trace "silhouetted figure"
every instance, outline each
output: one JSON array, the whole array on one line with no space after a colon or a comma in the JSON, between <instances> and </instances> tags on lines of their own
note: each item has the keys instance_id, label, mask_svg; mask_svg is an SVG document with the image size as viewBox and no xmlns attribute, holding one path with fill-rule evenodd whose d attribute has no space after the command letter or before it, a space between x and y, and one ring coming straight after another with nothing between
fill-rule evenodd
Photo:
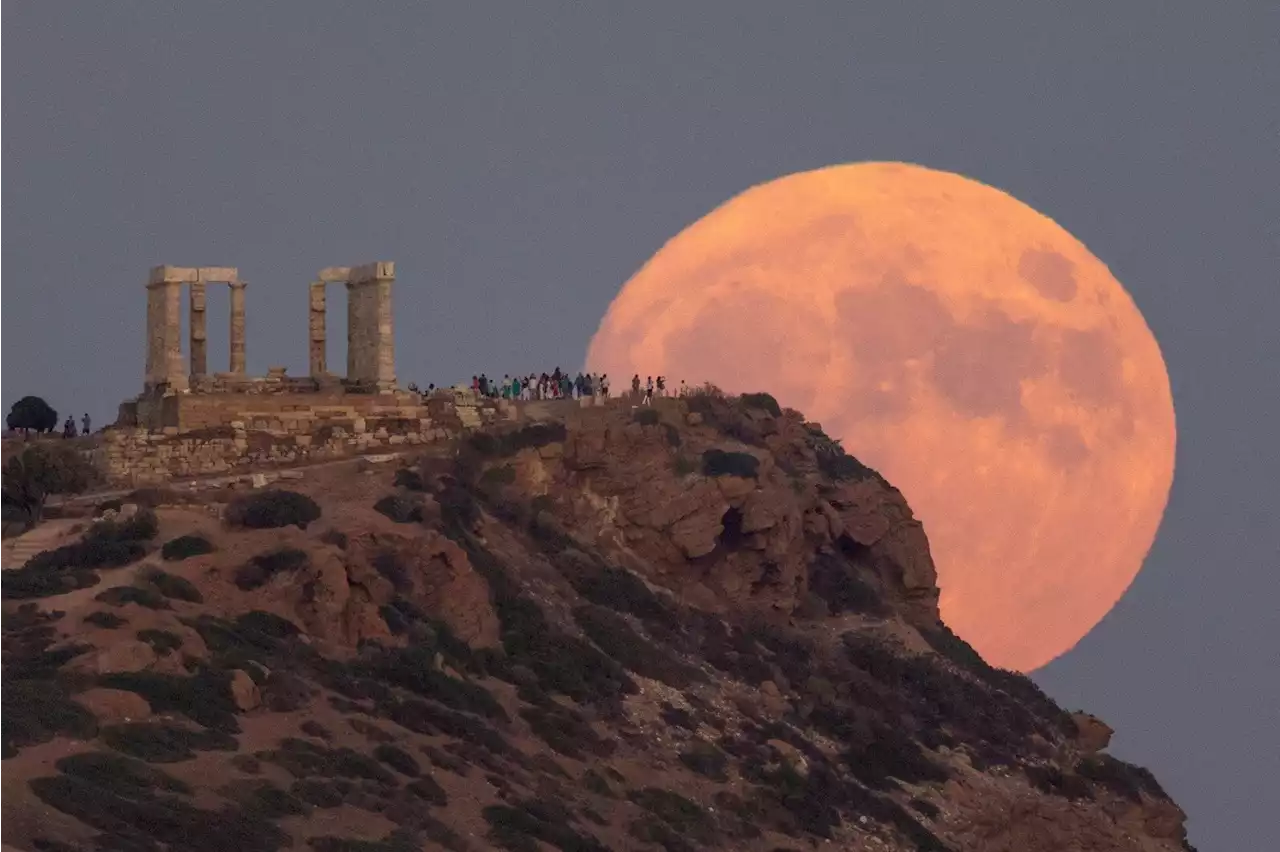
<instances>
[{"instance_id":1,"label":"silhouetted figure","mask_svg":"<svg viewBox=\"0 0 1280 852\"><path fill-rule=\"evenodd\" d=\"M85 413L82 418L82 435L91 435L91 423L89 415Z\"/></svg>"}]
</instances>

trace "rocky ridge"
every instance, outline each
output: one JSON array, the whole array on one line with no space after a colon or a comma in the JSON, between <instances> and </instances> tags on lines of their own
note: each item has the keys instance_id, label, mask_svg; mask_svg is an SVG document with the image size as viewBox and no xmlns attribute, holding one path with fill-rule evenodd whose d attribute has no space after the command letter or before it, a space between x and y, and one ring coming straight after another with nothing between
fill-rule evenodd
<instances>
[{"instance_id":1,"label":"rocky ridge","mask_svg":"<svg viewBox=\"0 0 1280 852\"><path fill-rule=\"evenodd\" d=\"M502 424L475 431L396 470L320 471L281 490L241 490L214 517L207 506L167 505L160 491L136 518L87 525L83 539L4 574L4 842L23 849L302 849L384 852L412 849L806 849L827 841L852 850L1185 850L1184 816L1149 773L1106 755L1110 729L1089 715L1063 712L1025 677L991 668L938 620L936 579L924 532L900 493L800 416L761 394L732 399L708 394L646 406L576 408L545 421Z\"/></svg>"}]
</instances>

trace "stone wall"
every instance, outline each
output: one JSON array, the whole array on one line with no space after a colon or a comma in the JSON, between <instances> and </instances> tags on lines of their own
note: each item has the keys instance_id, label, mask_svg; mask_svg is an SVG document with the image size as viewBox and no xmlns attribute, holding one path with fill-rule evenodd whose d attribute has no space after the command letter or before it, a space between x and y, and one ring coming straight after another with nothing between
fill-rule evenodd
<instances>
[{"instance_id":1,"label":"stone wall","mask_svg":"<svg viewBox=\"0 0 1280 852\"><path fill-rule=\"evenodd\" d=\"M523 402L474 398L469 392L442 391L425 401L416 394L193 394L168 395L157 403L173 408L167 414L189 428L172 425L159 430L117 425L103 431L101 444L91 452L91 458L111 484L123 486L152 485L172 480L224 475L328 461L374 453L394 452L448 441L462 433L497 420L527 421L560 418L573 406L602 404L601 399Z\"/></svg>"},{"instance_id":2,"label":"stone wall","mask_svg":"<svg viewBox=\"0 0 1280 852\"><path fill-rule=\"evenodd\" d=\"M360 418L395 418L419 420L429 416L420 395L406 392L376 394L347 392L339 388L322 390L312 379L291 379L270 376L261 380L256 379L237 388L205 393L144 394L122 406L116 425L159 430L174 428L182 432L230 426L234 422L244 423L246 428L292 435L306 435L331 422Z\"/></svg>"}]
</instances>

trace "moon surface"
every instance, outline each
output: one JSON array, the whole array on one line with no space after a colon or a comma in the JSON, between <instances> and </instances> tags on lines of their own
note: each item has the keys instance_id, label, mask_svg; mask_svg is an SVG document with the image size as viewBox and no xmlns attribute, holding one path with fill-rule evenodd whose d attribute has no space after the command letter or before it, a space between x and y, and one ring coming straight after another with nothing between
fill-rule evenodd
<instances>
[{"instance_id":1,"label":"moon surface","mask_svg":"<svg viewBox=\"0 0 1280 852\"><path fill-rule=\"evenodd\" d=\"M794 174L754 187L730 200L670 240L625 286L611 305L588 349L587 369L609 373L620 387L633 373L668 376L668 387L709 382L733 392L764 390L821 425L848 450L899 487L924 525L938 570L942 618L994 666L1031 671L1070 649L1107 614L1135 578L1156 534L1172 483L1176 432L1168 374L1157 343L1133 301L1105 265L1058 224L1002 191L952 173L899 163L859 163Z\"/></svg>"}]
</instances>

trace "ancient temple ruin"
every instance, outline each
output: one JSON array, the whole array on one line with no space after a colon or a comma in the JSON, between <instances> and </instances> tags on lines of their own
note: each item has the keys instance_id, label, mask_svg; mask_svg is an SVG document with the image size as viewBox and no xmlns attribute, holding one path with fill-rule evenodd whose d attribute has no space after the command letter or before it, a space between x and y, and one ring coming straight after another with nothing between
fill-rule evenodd
<instances>
[{"instance_id":1,"label":"ancient temple ruin","mask_svg":"<svg viewBox=\"0 0 1280 852\"><path fill-rule=\"evenodd\" d=\"M400 389L396 384L392 295L396 265L386 260L357 266L323 268L308 289L308 376L291 378L284 367L271 367L265 376L248 376L246 368L246 284L235 267L200 267L154 266L147 281L146 365L142 394L122 404L116 426L181 432L250 423L269 431L296 434L311 427L316 419L374 416L419 417L421 400L417 395ZM208 372L206 305L208 284L225 284L230 289L229 362L226 372ZM346 286L348 323L346 376L329 373L326 356L327 335L326 286L335 283ZM187 286L189 323L188 357L184 360L182 342L182 287Z\"/></svg>"}]
</instances>

